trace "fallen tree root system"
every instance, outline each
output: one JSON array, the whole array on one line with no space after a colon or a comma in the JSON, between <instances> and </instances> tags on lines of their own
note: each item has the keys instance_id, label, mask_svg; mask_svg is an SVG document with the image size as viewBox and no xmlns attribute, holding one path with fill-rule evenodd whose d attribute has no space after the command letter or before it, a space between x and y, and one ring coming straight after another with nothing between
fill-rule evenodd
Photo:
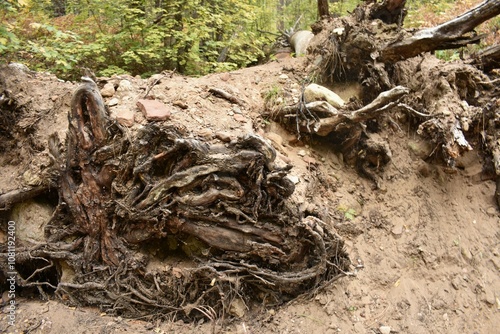
<instances>
[{"instance_id":1,"label":"fallen tree root system","mask_svg":"<svg viewBox=\"0 0 500 334\"><path fill-rule=\"evenodd\" d=\"M51 136L49 146L53 160L59 195L59 204L45 231L47 243L30 245L18 250L17 267L33 268L19 273L21 286L36 286L43 294L50 290L63 300L76 305L99 305L103 310L132 317L166 315L192 319L202 317L214 319L226 316L242 316L241 309L248 310L253 306L280 304L342 276L349 270L350 262L339 236L315 216L301 217L297 208L287 200L294 191L294 184L286 177L291 166L278 168L275 164L276 152L263 138L251 134L245 135L226 145L212 145L190 138L175 126L161 126L150 123L136 133L129 133L107 117L102 98L94 82L86 80L75 92L72 98L66 149L62 147L56 134Z\"/></svg>"}]
</instances>

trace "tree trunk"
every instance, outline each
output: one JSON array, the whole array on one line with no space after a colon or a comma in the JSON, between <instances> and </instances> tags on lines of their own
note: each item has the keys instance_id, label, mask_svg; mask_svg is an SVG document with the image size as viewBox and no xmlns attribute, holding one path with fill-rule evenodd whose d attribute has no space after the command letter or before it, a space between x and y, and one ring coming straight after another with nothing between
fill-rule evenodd
<instances>
[{"instance_id":1,"label":"tree trunk","mask_svg":"<svg viewBox=\"0 0 500 334\"><path fill-rule=\"evenodd\" d=\"M325 16L329 16L329 11L328 0L318 0L318 18L320 18L320 19Z\"/></svg>"}]
</instances>

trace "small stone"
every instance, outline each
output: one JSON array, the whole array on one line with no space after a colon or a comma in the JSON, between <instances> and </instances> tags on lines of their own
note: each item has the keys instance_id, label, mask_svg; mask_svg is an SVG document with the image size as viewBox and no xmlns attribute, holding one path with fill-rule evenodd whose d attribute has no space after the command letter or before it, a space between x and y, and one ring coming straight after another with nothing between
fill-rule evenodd
<instances>
[{"instance_id":1,"label":"small stone","mask_svg":"<svg viewBox=\"0 0 500 334\"><path fill-rule=\"evenodd\" d=\"M239 318L243 318L246 312L246 306L244 302L239 298L235 298L231 303L229 309L229 313Z\"/></svg>"},{"instance_id":2,"label":"small stone","mask_svg":"<svg viewBox=\"0 0 500 334\"><path fill-rule=\"evenodd\" d=\"M114 84L109 82L104 85L104 86L101 90L101 95L104 97L112 97L115 93L115 91Z\"/></svg>"},{"instance_id":3,"label":"small stone","mask_svg":"<svg viewBox=\"0 0 500 334\"><path fill-rule=\"evenodd\" d=\"M58 96L56 95L54 95L49 98L54 102L58 99Z\"/></svg>"},{"instance_id":4,"label":"small stone","mask_svg":"<svg viewBox=\"0 0 500 334\"><path fill-rule=\"evenodd\" d=\"M500 260L498 258L494 257L489 260L492 262L492 263L495 269L498 271L500 270Z\"/></svg>"},{"instance_id":5,"label":"small stone","mask_svg":"<svg viewBox=\"0 0 500 334\"><path fill-rule=\"evenodd\" d=\"M134 125L134 118L135 112L131 109L126 108L128 109L121 109L117 112L116 117L116 119L118 123L124 126L130 127Z\"/></svg>"},{"instance_id":6,"label":"small stone","mask_svg":"<svg viewBox=\"0 0 500 334\"><path fill-rule=\"evenodd\" d=\"M392 230L391 229L392 234L396 235L397 236L401 235L403 232L403 225L401 224L397 224L399 225L394 226Z\"/></svg>"},{"instance_id":7,"label":"small stone","mask_svg":"<svg viewBox=\"0 0 500 334\"><path fill-rule=\"evenodd\" d=\"M235 105L233 105L232 110L235 114L242 114L241 108L239 106Z\"/></svg>"},{"instance_id":8,"label":"small stone","mask_svg":"<svg viewBox=\"0 0 500 334\"><path fill-rule=\"evenodd\" d=\"M307 156L307 155L303 157L303 160L307 163L313 165L317 165L318 163L316 159L310 156Z\"/></svg>"},{"instance_id":9,"label":"small stone","mask_svg":"<svg viewBox=\"0 0 500 334\"><path fill-rule=\"evenodd\" d=\"M213 131L211 129L205 128L203 128L198 131L198 135L206 139L213 137Z\"/></svg>"},{"instance_id":10,"label":"small stone","mask_svg":"<svg viewBox=\"0 0 500 334\"><path fill-rule=\"evenodd\" d=\"M461 253L462 255L467 261L471 261L473 258L473 256L469 249L465 248L466 247L461 247Z\"/></svg>"},{"instance_id":11,"label":"small stone","mask_svg":"<svg viewBox=\"0 0 500 334\"><path fill-rule=\"evenodd\" d=\"M380 326L379 330L381 334L389 334L391 331L391 327L389 326Z\"/></svg>"},{"instance_id":12,"label":"small stone","mask_svg":"<svg viewBox=\"0 0 500 334\"><path fill-rule=\"evenodd\" d=\"M278 153L278 158L282 160L285 164L291 164L291 162L292 162L290 158L279 152Z\"/></svg>"},{"instance_id":13,"label":"small stone","mask_svg":"<svg viewBox=\"0 0 500 334\"><path fill-rule=\"evenodd\" d=\"M427 159L432 153L434 148L429 142L425 141L423 141L409 140L408 144L407 144L410 151L417 157L423 160ZM428 176L423 174L429 174L424 171L424 173L420 173L424 176ZM428 168L427 164L422 165ZM419 172L421 172L420 169Z\"/></svg>"},{"instance_id":14,"label":"small stone","mask_svg":"<svg viewBox=\"0 0 500 334\"><path fill-rule=\"evenodd\" d=\"M188 107L188 105L184 102L180 100L177 100L172 103L173 105L178 107L182 109L187 109Z\"/></svg>"},{"instance_id":15,"label":"small stone","mask_svg":"<svg viewBox=\"0 0 500 334\"><path fill-rule=\"evenodd\" d=\"M220 131L215 134L216 138L222 141L227 143L231 141L231 136L230 134L226 132Z\"/></svg>"},{"instance_id":16,"label":"small stone","mask_svg":"<svg viewBox=\"0 0 500 334\"><path fill-rule=\"evenodd\" d=\"M123 92L132 91L133 89L132 83L130 81L126 80L121 80L117 89L118 92Z\"/></svg>"},{"instance_id":17,"label":"small stone","mask_svg":"<svg viewBox=\"0 0 500 334\"><path fill-rule=\"evenodd\" d=\"M292 175L288 175L287 178L291 181L293 182L291 183L298 184L300 182L300 178L297 176Z\"/></svg>"},{"instance_id":18,"label":"small stone","mask_svg":"<svg viewBox=\"0 0 500 334\"><path fill-rule=\"evenodd\" d=\"M109 107L115 106L118 105L119 101L117 98L114 98L112 99L107 103Z\"/></svg>"},{"instance_id":19,"label":"small stone","mask_svg":"<svg viewBox=\"0 0 500 334\"><path fill-rule=\"evenodd\" d=\"M223 81L227 81L231 78L230 77L229 73L225 72L225 73L220 74L220 79Z\"/></svg>"},{"instance_id":20,"label":"small stone","mask_svg":"<svg viewBox=\"0 0 500 334\"><path fill-rule=\"evenodd\" d=\"M307 154L308 153L304 150L300 150L297 152L297 156L298 155L302 157L306 156Z\"/></svg>"},{"instance_id":21,"label":"small stone","mask_svg":"<svg viewBox=\"0 0 500 334\"><path fill-rule=\"evenodd\" d=\"M278 78L281 80L279 81L284 81L290 78L288 76L287 74L281 74Z\"/></svg>"},{"instance_id":22,"label":"small stone","mask_svg":"<svg viewBox=\"0 0 500 334\"><path fill-rule=\"evenodd\" d=\"M487 212L487 214L491 216L495 216L497 213L497 209L494 207L492 206L488 208L486 212Z\"/></svg>"},{"instance_id":23,"label":"small stone","mask_svg":"<svg viewBox=\"0 0 500 334\"><path fill-rule=\"evenodd\" d=\"M456 277L452 279L451 282L452 287L456 290L459 290L460 286L460 279L457 277Z\"/></svg>"},{"instance_id":24,"label":"small stone","mask_svg":"<svg viewBox=\"0 0 500 334\"><path fill-rule=\"evenodd\" d=\"M485 289L485 296L484 301L488 304L492 306L496 304L496 298L495 294L491 288L487 287Z\"/></svg>"},{"instance_id":25,"label":"small stone","mask_svg":"<svg viewBox=\"0 0 500 334\"><path fill-rule=\"evenodd\" d=\"M233 116L236 121L243 123L247 121L247 118L244 116L240 114L234 114Z\"/></svg>"},{"instance_id":26,"label":"small stone","mask_svg":"<svg viewBox=\"0 0 500 334\"><path fill-rule=\"evenodd\" d=\"M141 99L137 101L137 105L140 111L144 114L145 118L149 121L162 121L166 120L170 118L170 112L162 102L155 100L151 100Z\"/></svg>"}]
</instances>

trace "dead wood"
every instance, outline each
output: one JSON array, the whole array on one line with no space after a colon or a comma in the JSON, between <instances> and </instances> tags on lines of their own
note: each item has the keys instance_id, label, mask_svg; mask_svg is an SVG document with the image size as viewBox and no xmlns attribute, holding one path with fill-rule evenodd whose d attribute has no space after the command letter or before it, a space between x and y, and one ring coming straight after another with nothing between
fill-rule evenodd
<instances>
[{"instance_id":1,"label":"dead wood","mask_svg":"<svg viewBox=\"0 0 500 334\"><path fill-rule=\"evenodd\" d=\"M370 19L378 19L382 20L385 24L393 24L397 23L399 27L402 23L407 13L406 9L404 7L406 3L406 0L387 0L380 3L376 2L370 11Z\"/></svg>"},{"instance_id":2,"label":"dead wood","mask_svg":"<svg viewBox=\"0 0 500 334\"><path fill-rule=\"evenodd\" d=\"M486 72L488 72L494 69L500 69L500 45L494 45L480 51L474 55L472 63L482 69Z\"/></svg>"},{"instance_id":3,"label":"dead wood","mask_svg":"<svg viewBox=\"0 0 500 334\"><path fill-rule=\"evenodd\" d=\"M401 86L397 86L390 90L382 93L373 101L360 109L351 112L341 113L335 116L321 119L318 124L314 128L314 132L319 135L325 136L334 131L339 124L346 122L353 124L358 124L363 121L373 118L376 118L382 112L392 108L397 104L395 103L410 91L406 88Z\"/></svg>"},{"instance_id":4,"label":"dead wood","mask_svg":"<svg viewBox=\"0 0 500 334\"><path fill-rule=\"evenodd\" d=\"M5 193L0 195L0 211L8 210L11 209L12 204L23 202L27 200L35 197L47 192L49 190L49 186L40 186L27 189L16 189Z\"/></svg>"},{"instance_id":5,"label":"dead wood","mask_svg":"<svg viewBox=\"0 0 500 334\"><path fill-rule=\"evenodd\" d=\"M467 44L478 43L481 37L474 34L470 35L466 35L480 24L500 14L500 3L495 0L486 0L474 8L450 21L444 23L435 27L421 30L406 38L391 42L381 49L381 60L385 62L392 62L413 57L425 52L442 49L456 48Z\"/></svg>"},{"instance_id":6,"label":"dead wood","mask_svg":"<svg viewBox=\"0 0 500 334\"><path fill-rule=\"evenodd\" d=\"M232 103L237 104L243 107L245 106L245 102L244 101L229 93L224 90L217 88L210 88L208 91L216 96L223 98Z\"/></svg>"}]
</instances>

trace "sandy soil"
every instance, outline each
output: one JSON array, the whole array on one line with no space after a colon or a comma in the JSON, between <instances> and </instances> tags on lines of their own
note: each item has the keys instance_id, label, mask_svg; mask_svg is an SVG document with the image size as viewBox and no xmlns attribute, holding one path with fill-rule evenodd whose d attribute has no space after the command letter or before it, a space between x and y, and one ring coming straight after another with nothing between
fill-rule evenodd
<instances>
[{"instance_id":1,"label":"sandy soil","mask_svg":"<svg viewBox=\"0 0 500 334\"><path fill-rule=\"evenodd\" d=\"M281 159L294 165L291 175L299 179L293 199L302 210L317 214L345 239L354 266L350 275L316 292L312 297L300 298L278 308L272 308L261 314L250 314L224 324L209 322L190 324L166 320L150 322L146 319L126 319L101 313L99 309L66 306L49 295L49 300L19 295L15 326L9 326L6 317L8 312L5 298L0 332L13 333L259 333L496 333L500 327L500 218L494 199L495 183L483 177L481 157L474 150L460 168L451 171L437 162L422 160L422 152L430 148L407 123L399 122L399 128L382 123L379 135L389 143L393 158L382 174L384 190L373 190L372 181L362 178L331 149L330 143L296 136L263 117L266 96L277 89L285 99L298 96L303 75L303 59L284 59L256 67L198 78L166 75L149 91L149 95L164 102L172 111L171 120L165 122L184 128L189 135L217 143L223 135L235 136L247 132L256 132L270 139L280 154ZM0 154L0 193L30 184L44 169L43 161L47 160L47 138L54 130L64 136L71 93L77 84L60 81L48 74L24 72L12 68L1 71L0 78L19 106L12 138L2 134L3 147ZM134 104L156 80L122 76L106 80L120 87L114 96L105 98L107 104L114 98L118 99L118 105L109 108L113 116L122 108L134 108L136 121L131 131L147 122ZM225 90L245 101L243 108L208 93L212 87ZM10 213L0 216L3 230ZM121 80L128 80L131 85L127 86Z\"/></svg>"}]
</instances>

